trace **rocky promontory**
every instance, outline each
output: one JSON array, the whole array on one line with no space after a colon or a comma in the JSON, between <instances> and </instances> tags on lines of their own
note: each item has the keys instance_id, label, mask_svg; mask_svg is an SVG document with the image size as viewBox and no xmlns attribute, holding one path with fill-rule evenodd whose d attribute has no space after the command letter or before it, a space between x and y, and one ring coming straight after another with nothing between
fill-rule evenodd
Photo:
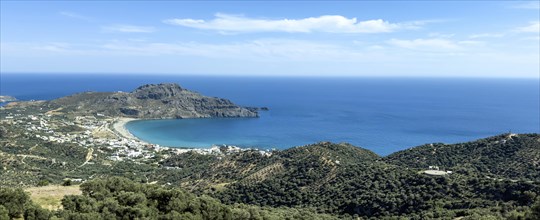
<instances>
[{"instance_id":1,"label":"rocky promontory","mask_svg":"<svg viewBox=\"0 0 540 220\"><path fill-rule=\"evenodd\" d=\"M17 99L11 96L8 96L0 95L0 103L7 102L16 101Z\"/></svg>"},{"instance_id":2,"label":"rocky promontory","mask_svg":"<svg viewBox=\"0 0 540 220\"><path fill-rule=\"evenodd\" d=\"M182 88L177 84L171 83L163 83L161 84L149 84L141 86L131 92L85 92L45 102L41 105L48 109L83 115L99 115L115 117L125 117L147 119L186 118L232 117L258 117L257 111L252 108L248 108L239 106L226 99L221 98L204 96L198 93Z\"/></svg>"}]
</instances>

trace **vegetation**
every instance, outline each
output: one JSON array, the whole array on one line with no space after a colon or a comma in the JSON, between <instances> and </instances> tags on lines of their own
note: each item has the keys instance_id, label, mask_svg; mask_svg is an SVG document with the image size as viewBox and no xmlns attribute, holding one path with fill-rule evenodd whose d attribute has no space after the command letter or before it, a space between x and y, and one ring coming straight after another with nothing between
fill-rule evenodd
<instances>
[{"instance_id":1,"label":"vegetation","mask_svg":"<svg viewBox=\"0 0 540 220\"><path fill-rule=\"evenodd\" d=\"M67 195L62 200L63 209L51 212L34 205L26 194L20 189L2 189L0 204L0 216L5 215L6 211L9 218L18 218L22 216L26 219L108 219L211 219L333 219L337 218L327 215L314 214L313 210L293 209L289 208L285 209L262 208L248 205L225 205L213 198L206 196L197 196L183 190L166 188L156 185L136 183L127 179L118 177L113 177L105 179L90 181L81 185L82 195Z\"/></svg>"},{"instance_id":2,"label":"vegetation","mask_svg":"<svg viewBox=\"0 0 540 220\"><path fill-rule=\"evenodd\" d=\"M61 202L64 209L53 211L44 209L33 203L28 195L22 189L6 188L0 189L0 219L15 219L23 217L25 219L153 219L338 219L338 217L324 214L317 214L317 210L304 208L273 208L239 204L226 205L215 199L205 195L197 196L184 190L151 184L137 183L121 177L113 177L86 182L81 185L82 195L65 195ZM540 215L540 199L531 208L523 207L513 210L505 204L496 207L487 205L483 208L475 208L465 207L457 212L447 210L448 206L453 204L438 204L438 208L420 212L414 215L400 215L400 217L406 217L414 219L450 219L458 217L465 219L537 219ZM394 219L391 215L372 215L371 218ZM341 215L340 220L358 216ZM411 202L397 203L405 205L417 202ZM506 210L505 214L498 214L494 211L501 213ZM385 204L389 207L397 204ZM365 206L382 208L381 206Z\"/></svg>"},{"instance_id":3,"label":"vegetation","mask_svg":"<svg viewBox=\"0 0 540 220\"><path fill-rule=\"evenodd\" d=\"M382 158L369 151L345 144L320 143L312 145L273 152L272 156L264 156L255 151L249 151L238 154L217 157L192 153L178 155L163 161L162 166L181 168L155 173L168 182L179 182L188 186L193 191L210 195L228 204L244 203L262 206L312 208L322 213L329 213L343 217L407 217L415 219L465 217L473 218L477 215L488 216L499 219L525 215L540 193L540 184L535 181L486 177L481 171L473 170L442 176L432 176L422 173L428 166L411 167L398 163L393 164L390 158ZM538 135L522 135L514 138L517 143L531 143L537 139ZM455 145L474 147L477 142ZM530 168L527 172L536 172Z\"/></svg>"},{"instance_id":4,"label":"vegetation","mask_svg":"<svg viewBox=\"0 0 540 220\"><path fill-rule=\"evenodd\" d=\"M50 213L46 210L33 203L30 199L29 195L20 188L0 188L0 219L13 219L23 217L26 219L49 219Z\"/></svg>"},{"instance_id":5,"label":"vegetation","mask_svg":"<svg viewBox=\"0 0 540 220\"><path fill-rule=\"evenodd\" d=\"M469 175L478 175L484 177L531 181L540 182L540 135L536 134L505 134L501 135L466 143L454 144L444 144L440 143L424 145L406 150L394 153L385 158L385 161L400 166L413 168L424 169L429 166L438 166L443 169L450 170Z\"/></svg>"},{"instance_id":6,"label":"vegetation","mask_svg":"<svg viewBox=\"0 0 540 220\"><path fill-rule=\"evenodd\" d=\"M68 186L70 187L55 185L50 185L43 187L35 187L25 188L24 190L29 193L31 200L36 204L43 208L50 210L57 210L62 208L61 201L65 195L80 195L81 193L78 185Z\"/></svg>"},{"instance_id":7,"label":"vegetation","mask_svg":"<svg viewBox=\"0 0 540 220\"><path fill-rule=\"evenodd\" d=\"M280 161L285 168L280 172L276 172L260 181L239 181L231 184L225 189L213 195L228 203L244 203L277 207L308 207L315 208L320 212L355 217L371 217L406 216L416 219L443 217L459 217L470 216L477 212L485 212L486 207L491 215L501 218L508 218L512 210L524 210L533 203L540 193L540 185L536 182L490 179L476 175L453 174L448 176L431 176L421 173L417 170L389 164L384 161L367 161L357 154L346 159L350 154L328 156L321 147L319 152L321 156L311 153L304 155L294 148L291 152L284 150ZM498 207L498 209L489 209L493 207ZM334 147L341 145L330 145Z\"/></svg>"},{"instance_id":8,"label":"vegetation","mask_svg":"<svg viewBox=\"0 0 540 220\"><path fill-rule=\"evenodd\" d=\"M0 219L24 217L28 219L119 219L126 218L155 219L299 219L303 218L326 219L338 218L411 219L538 219L540 207L540 134L501 135L467 143L425 145L381 157L370 151L347 144L321 143L279 151L265 152L254 150L230 152L223 148L220 153L204 154L193 152L176 154L169 150L155 151L154 157L117 161L109 159L114 150L102 145L81 146L71 143L55 143L43 140L19 127L0 123ZM82 195L61 194L51 200L35 197L33 203L24 191L5 187L79 184L74 179L87 181L81 185ZM433 176L422 173L430 166L438 166L442 171L451 170L453 174ZM77 127L65 125L57 128L72 133L81 132ZM53 115L52 117L68 117L61 115Z\"/></svg>"}]
</instances>

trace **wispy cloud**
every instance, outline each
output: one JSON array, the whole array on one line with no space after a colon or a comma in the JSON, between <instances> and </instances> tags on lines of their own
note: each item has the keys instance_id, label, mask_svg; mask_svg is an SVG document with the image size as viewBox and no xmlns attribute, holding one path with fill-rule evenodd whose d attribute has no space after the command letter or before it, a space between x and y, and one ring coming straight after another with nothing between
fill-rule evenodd
<instances>
[{"instance_id":1,"label":"wispy cloud","mask_svg":"<svg viewBox=\"0 0 540 220\"><path fill-rule=\"evenodd\" d=\"M93 18L82 15L77 13L66 11L62 11L58 13L63 16L80 20L83 20L88 22L93 21Z\"/></svg>"},{"instance_id":2,"label":"wispy cloud","mask_svg":"<svg viewBox=\"0 0 540 220\"><path fill-rule=\"evenodd\" d=\"M100 44L76 45L72 44L55 42L41 43L3 43L1 48L2 54L19 55L27 55L30 50L33 56L54 56L58 55L67 56L146 56L176 56L199 57L223 59L271 61L357 61L361 58L366 60L374 55L368 56L359 50L339 45L313 41L278 39L258 39L260 40L245 41L233 43L216 43L182 42L173 43L153 42L113 41Z\"/></svg>"},{"instance_id":3,"label":"wispy cloud","mask_svg":"<svg viewBox=\"0 0 540 220\"><path fill-rule=\"evenodd\" d=\"M528 33L540 33L540 21L535 21L533 22L529 22L531 23L527 26L525 26L519 27L514 30L515 32Z\"/></svg>"},{"instance_id":4,"label":"wispy cloud","mask_svg":"<svg viewBox=\"0 0 540 220\"><path fill-rule=\"evenodd\" d=\"M58 55L78 56L91 55L99 54L99 51L96 50L94 45L75 44L64 42L8 42L1 42L0 53L4 56L9 54L9 56L22 57L34 56L35 57L48 57Z\"/></svg>"},{"instance_id":5,"label":"wispy cloud","mask_svg":"<svg viewBox=\"0 0 540 220\"><path fill-rule=\"evenodd\" d=\"M144 26L124 25L113 25L109 26L106 26L102 27L102 30L109 32L114 32L133 33L151 33L156 31L154 27Z\"/></svg>"},{"instance_id":6,"label":"wispy cloud","mask_svg":"<svg viewBox=\"0 0 540 220\"><path fill-rule=\"evenodd\" d=\"M522 40L531 41L535 41L536 43L540 42L540 36L533 36L531 37L526 37L519 39Z\"/></svg>"},{"instance_id":7,"label":"wispy cloud","mask_svg":"<svg viewBox=\"0 0 540 220\"><path fill-rule=\"evenodd\" d=\"M189 19L191 18L181 19L168 19L163 21L164 23L181 26L199 29L214 30L224 32L278 32L301 33L319 32L338 33L381 33L392 32L402 29L417 29L429 21L417 21L401 23L391 23L382 19L359 21L355 18L348 18L338 15L325 15L317 17L313 17L298 19L264 19L252 18L236 15L223 14L219 13L211 20Z\"/></svg>"},{"instance_id":8,"label":"wispy cloud","mask_svg":"<svg viewBox=\"0 0 540 220\"><path fill-rule=\"evenodd\" d=\"M147 56L162 55L173 55L196 56L212 58L240 59L255 60L311 60L353 59L358 57L361 53L349 49L338 45L307 41L293 40L267 39L256 40L243 42L218 44L190 42L180 43L144 43L138 44L131 42L115 42L102 45L101 48L113 53L125 53L135 55Z\"/></svg>"},{"instance_id":9,"label":"wispy cloud","mask_svg":"<svg viewBox=\"0 0 540 220\"><path fill-rule=\"evenodd\" d=\"M515 4L511 6L512 8L523 9L540 9L540 2L538 1L525 1L527 2L522 2Z\"/></svg>"},{"instance_id":10,"label":"wispy cloud","mask_svg":"<svg viewBox=\"0 0 540 220\"><path fill-rule=\"evenodd\" d=\"M469 38L473 39L482 38L500 38L505 36L505 34L501 33L478 33L480 34L475 34L469 35Z\"/></svg>"},{"instance_id":11,"label":"wispy cloud","mask_svg":"<svg viewBox=\"0 0 540 220\"><path fill-rule=\"evenodd\" d=\"M36 65L31 65L31 68L43 66L56 70L72 71L73 66L66 65L66 60L85 60L76 66L83 65L86 71L111 71L110 67L118 68L113 70L121 72L153 72L158 71L175 73L179 69L205 73L215 71L219 73L250 74L254 72L272 75L292 73L297 74L316 74L374 75L381 74L400 75L404 70L426 76L431 76L435 68L437 73L453 74L476 75L479 71L490 75L492 71L504 69L499 74L503 75L510 71L520 72L524 76L538 74L538 51L517 52L493 51L476 45L482 42L444 39L425 39L403 40L395 39L382 45L374 45L367 42L356 42L352 45L300 40L274 39L261 39L257 40L223 43L185 42L143 42L124 40L118 40L107 42L80 44L74 44L58 42L12 43L0 42L0 52L3 64L10 60L21 60L33 58ZM2 68L21 69L17 66L4 67ZM108 65L113 59L115 65ZM282 71L284 66L290 71ZM207 65L210 61L214 65ZM118 65L123 62L127 65ZM24 69L26 71L35 69Z\"/></svg>"},{"instance_id":12,"label":"wispy cloud","mask_svg":"<svg viewBox=\"0 0 540 220\"><path fill-rule=\"evenodd\" d=\"M421 51L438 52L444 52L465 50L466 49L473 46L480 46L486 43L482 41L466 40L453 40L445 38L430 38L428 39L415 39L411 40L393 39L387 41L387 44L398 47L408 49Z\"/></svg>"},{"instance_id":13,"label":"wispy cloud","mask_svg":"<svg viewBox=\"0 0 540 220\"><path fill-rule=\"evenodd\" d=\"M57 42L56 42L47 43L47 44L32 46L31 48L38 50L53 52L66 52L71 50L71 45L67 43Z\"/></svg>"},{"instance_id":14,"label":"wispy cloud","mask_svg":"<svg viewBox=\"0 0 540 220\"><path fill-rule=\"evenodd\" d=\"M435 32L431 33L429 33L428 36L434 38L451 38L455 36L455 34L446 34Z\"/></svg>"},{"instance_id":15,"label":"wispy cloud","mask_svg":"<svg viewBox=\"0 0 540 220\"><path fill-rule=\"evenodd\" d=\"M399 47L408 49L423 50L454 50L459 49L462 47L450 40L444 39L439 39L433 38L435 39L418 39L410 40L392 39L387 42L388 44Z\"/></svg>"}]
</instances>

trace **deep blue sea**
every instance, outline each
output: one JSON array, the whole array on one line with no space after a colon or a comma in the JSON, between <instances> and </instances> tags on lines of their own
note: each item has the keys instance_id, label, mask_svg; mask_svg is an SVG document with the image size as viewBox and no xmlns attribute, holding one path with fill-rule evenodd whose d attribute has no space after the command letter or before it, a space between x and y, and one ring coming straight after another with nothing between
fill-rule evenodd
<instances>
[{"instance_id":1,"label":"deep blue sea","mask_svg":"<svg viewBox=\"0 0 540 220\"><path fill-rule=\"evenodd\" d=\"M186 88L210 96L224 97L242 106L268 107L271 111L261 113L261 118L153 120L131 122L126 126L133 134L146 141L166 146L185 147L208 147L214 144L226 144L244 147L273 148L281 149L323 141L346 142L372 150L381 155L423 144L436 142L451 143L469 141L511 131L515 133L540 133L540 91L538 79L476 79L454 78L351 78L231 77L191 76L90 74L64 74L11 74L1 73L0 94L13 96L22 100L52 99L84 91L130 91L145 83L175 82Z\"/></svg>"}]
</instances>

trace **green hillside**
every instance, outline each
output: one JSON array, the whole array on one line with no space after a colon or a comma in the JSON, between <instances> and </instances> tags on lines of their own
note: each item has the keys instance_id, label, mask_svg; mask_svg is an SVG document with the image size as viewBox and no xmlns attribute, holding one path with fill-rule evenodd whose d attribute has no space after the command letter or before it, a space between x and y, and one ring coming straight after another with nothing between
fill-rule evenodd
<instances>
[{"instance_id":1,"label":"green hillside","mask_svg":"<svg viewBox=\"0 0 540 220\"><path fill-rule=\"evenodd\" d=\"M405 216L417 219L463 217L478 215L487 215L496 218L508 218L514 215L519 216L532 205L540 193L540 184L535 181L519 181L511 179L499 179L486 177L473 172L455 172L449 175L439 176L431 176L422 172L427 166L421 165L393 164L389 158L381 158L370 151L346 144L319 143L285 150L272 152L271 156L265 156L256 151L248 151L227 155L216 156L187 153L169 158L163 162L163 166L179 168L174 171L168 170L168 174L160 173L168 182L178 182L194 191L215 197L228 204L244 203L261 206L311 208L323 213L329 213L345 217L376 217ZM516 143L526 143L530 136L524 135L513 138ZM521 179L526 179L524 173Z\"/></svg>"},{"instance_id":2,"label":"green hillside","mask_svg":"<svg viewBox=\"0 0 540 220\"><path fill-rule=\"evenodd\" d=\"M504 134L496 136L465 143L453 144L444 144L440 143L423 145L402 151L394 153L385 158L386 162L401 166L421 169L425 169L431 166L438 166L442 169L448 170L469 175L477 175L487 177L512 179L515 180L528 180L540 182L540 134Z\"/></svg>"},{"instance_id":3,"label":"green hillside","mask_svg":"<svg viewBox=\"0 0 540 220\"><path fill-rule=\"evenodd\" d=\"M61 211L49 213L28 202L35 215L42 213L65 219L105 218L103 207L117 207L114 213L117 217L144 216L139 219L155 219L160 216L164 219L179 219L174 216L197 219L238 219L246 213L257 212L252 219L288 219L314 218L407 219L533 219L533 204L540 199L540 186L538 164L540 145L538 134L501 135L461 144L428 144L382 157L368 150L346 144L324 142L278 151L265 151L228 148L205 150L153 149L143 145L131 146L128 141L117 144L122 139L107 139L103 142L97 142L92 130L84 130L94 123L106 128L107 121L100 124L98 119L82 119L74 125L66 115L52 115L36 120L30 118L0 122L0 183L1 187L31 186L63 183L67 178L85 182L82 186L98 185L110 191L119 184L110 182L112 177L125 177L134 182L124 184L136 187L122 193L102 191L106 197L97 197L89 191L80 196L67 196L75 205L64 204ZM163 200L146 193L153 190L169 190L186 196L173 204L182 204L193 200L198 208L170 210L157 205ZM61 142L42 139L47 133L41 130L27 132L33 126L40 126L39 123L56 123L48 127L60 132L67 141ZM430 166L438 166L441 171L451 170L452 174L430 175L423 172ZM3 200L0 204L6 209L11 200ZM128 156L134 152L141 152L140 156ZM123 206L135 207L131 212ZM28 107L25 111L36 111Z\"/></svg>"},{"instance_id":4,"label":"green hillside","mask_svg":"<svg viewBox=\"0 0 540 220\"><path fill-rule=\"evenodd\" d=\"M67 195L61 201L63 208L52 212L41 208L29 199L29 195L18 189L0 188L0 219L20 218L29 219L102 219L106 220L117 219L211 219L217 220L224 219L254 220L261 219L338 219L335 217L314 213L313 210L285 208L281 209L265 208L247 205L225 205L213 198L206 196L198 196L180 189L163 187L158 185L153 185L137 183L124 178L113 177L105 179L95 180L81 184L82 195Z\"/></svg>"}]
</instances>

